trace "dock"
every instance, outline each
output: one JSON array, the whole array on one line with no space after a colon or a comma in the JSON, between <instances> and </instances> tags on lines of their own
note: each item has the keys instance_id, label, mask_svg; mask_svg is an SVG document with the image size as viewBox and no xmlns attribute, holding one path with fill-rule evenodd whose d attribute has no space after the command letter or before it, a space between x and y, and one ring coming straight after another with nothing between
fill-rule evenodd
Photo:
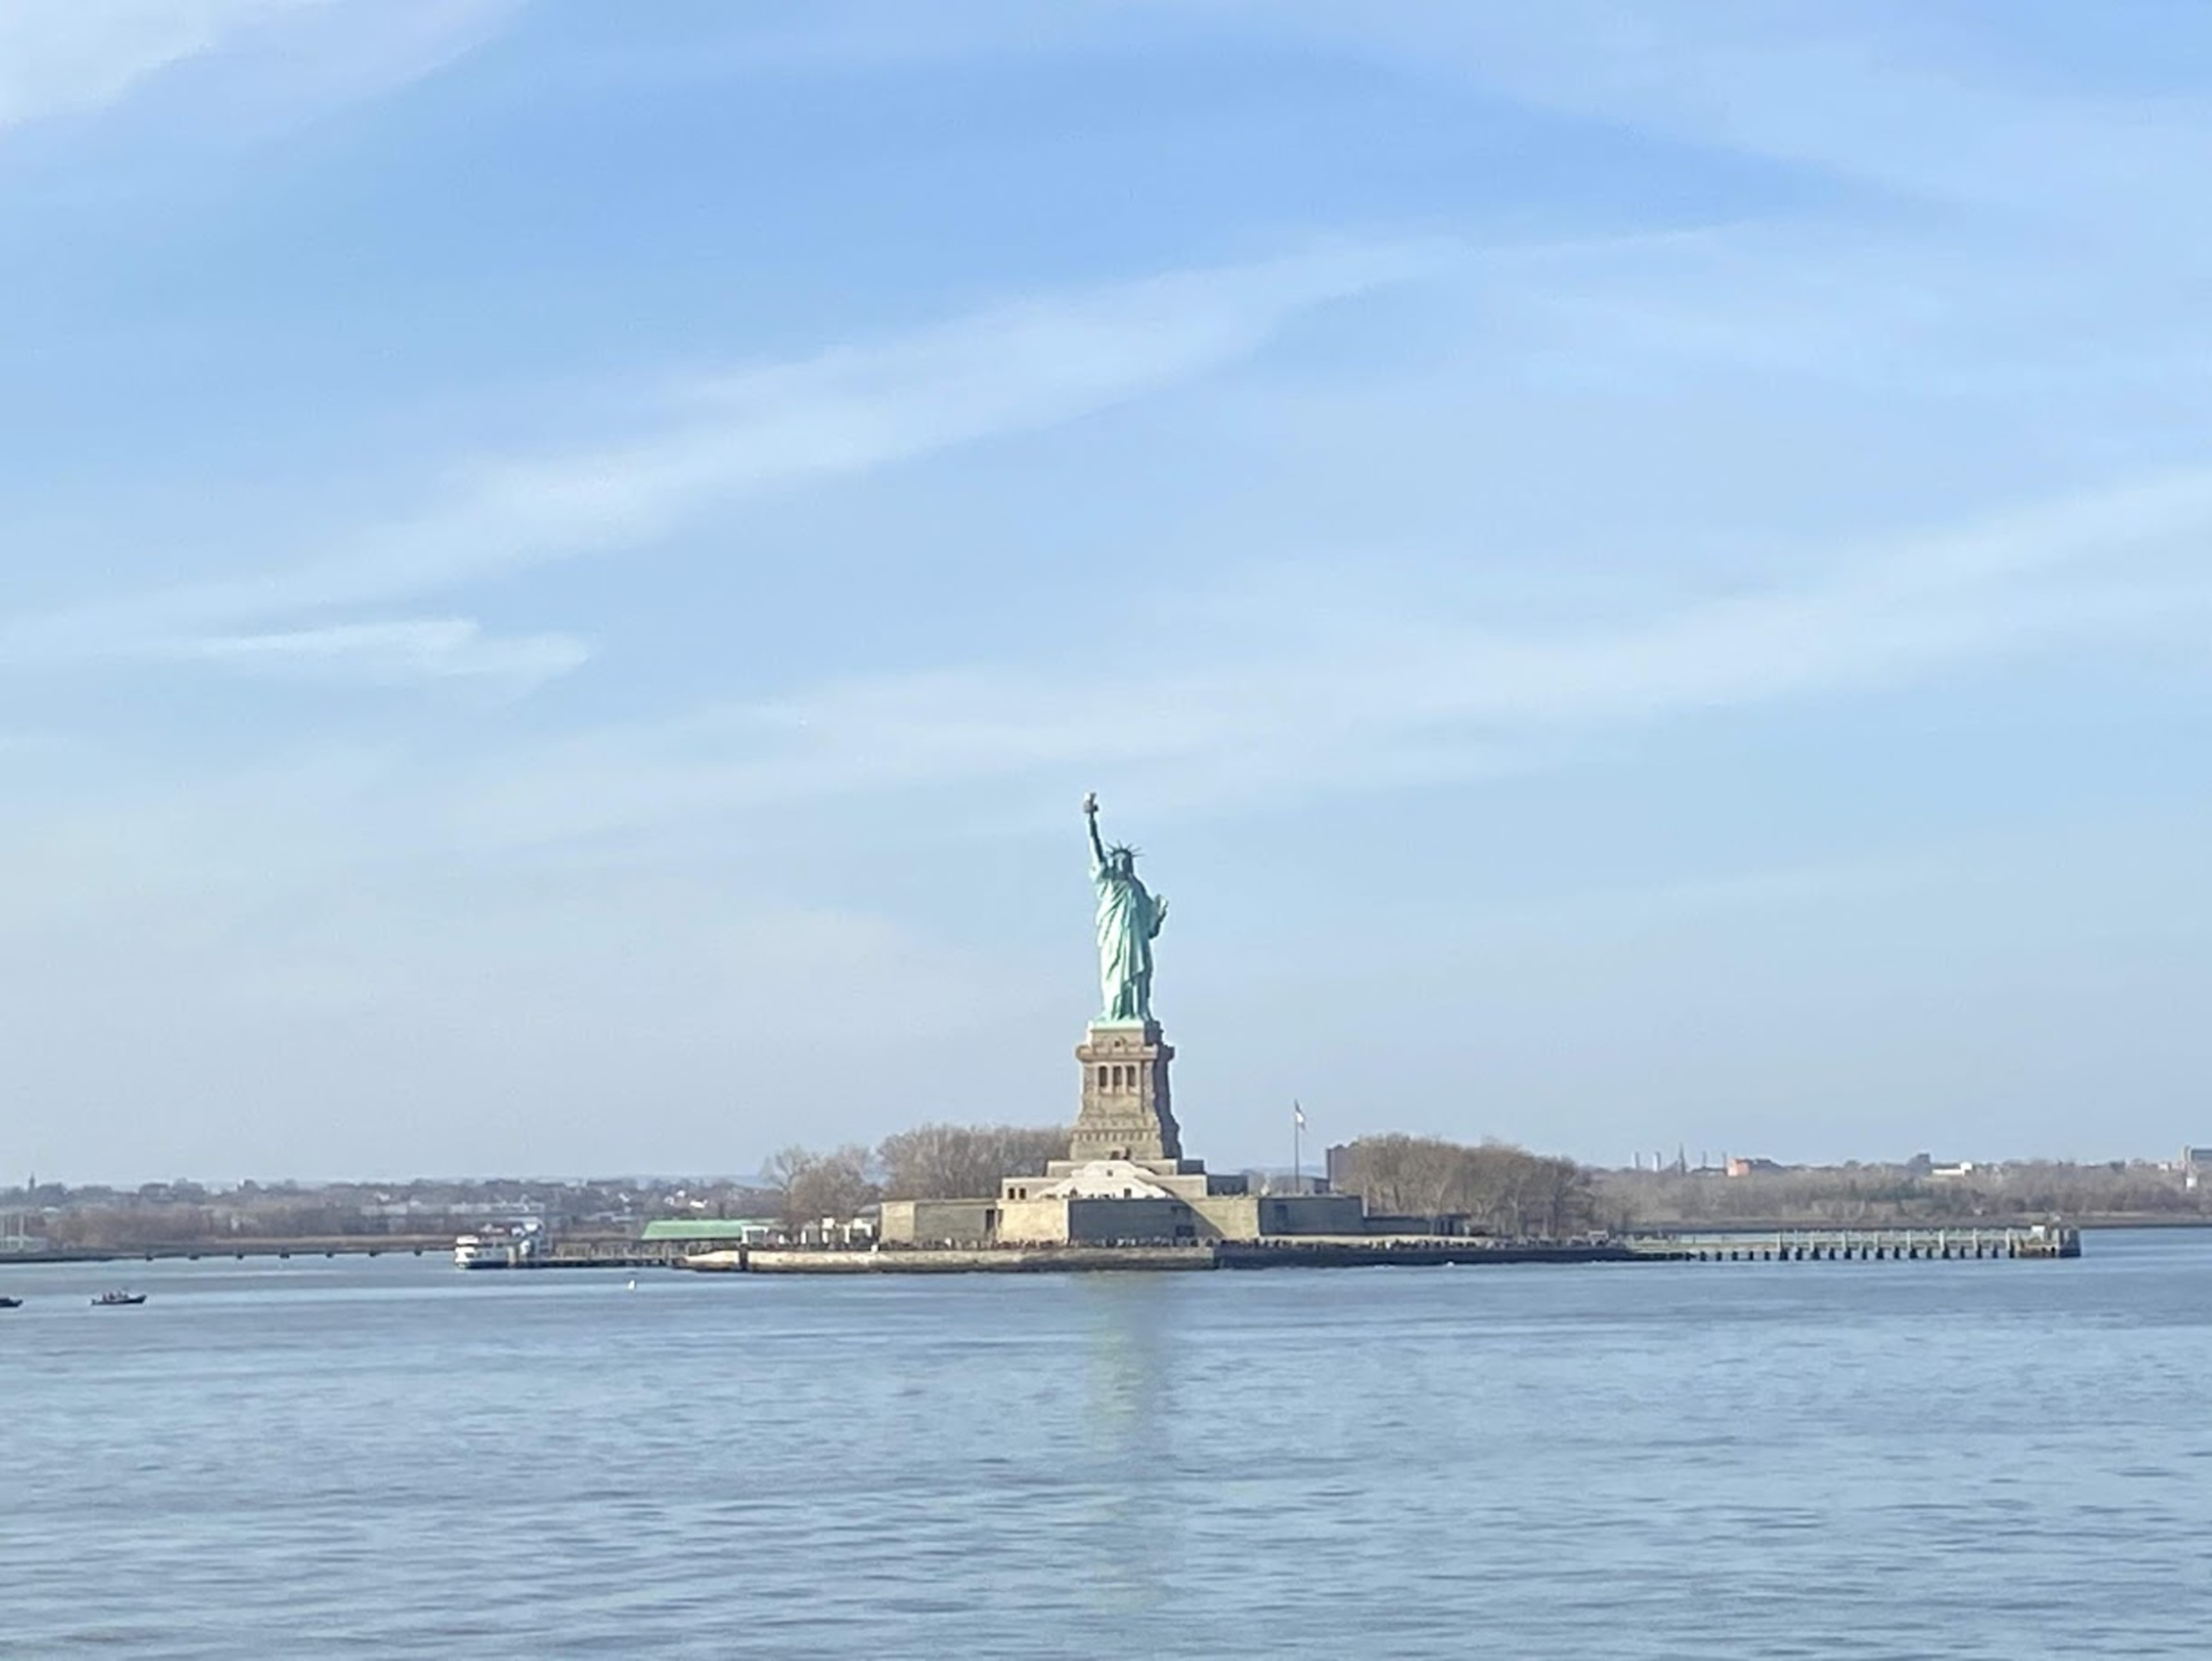
<instances>
[{"instance_id":1,"label":"dock","mask_svg":"<svg viewBox=\"0 0 2212 1661\"><path fill-rule=\"evenodd\" d=\"M163 1243L142 1245L51 1249L0 1253L0 1264L82 1264L118 1262L289 1260L298 1258L410 1256L451 1259L454 1237L443 1233L433 1236L354 1236ZM611 1236L580 1236L555 1241L545 1252L526 1259L487 1260L475 1266L477 1270L516 1269L631 1269L673 1267L684 1256L684 1244Z\"/></svg>"},{"instance_id":2,"label":"dock","mask_svg":"<svg viewBox=\"0 0 2212 1661\"><path fill-rule=\"evenodd\" d=\"M2077 1258L2081 1255L2081 1231L2069 1225L2037 1225L1998 1227L1948 1228L1846 1228L1693 1232L1674 1230L1634 1233L1624 1241L1632 1250L1657 1257L1701 1262L1803 1262L1951 1260L2051 1260Z\"/></svg>"}]
</instances>

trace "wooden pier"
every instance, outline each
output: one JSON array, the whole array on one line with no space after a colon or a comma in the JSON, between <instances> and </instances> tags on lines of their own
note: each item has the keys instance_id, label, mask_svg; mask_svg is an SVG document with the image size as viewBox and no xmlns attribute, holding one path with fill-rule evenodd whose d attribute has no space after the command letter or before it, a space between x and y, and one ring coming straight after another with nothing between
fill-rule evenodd
<instances>
[{"instance_id":1,"label":"wooden pier","mask_svg":"<svg viewBox=\"0 0 2212 1661\"><path fill-rule=\"evenodd\" d=\"M1628 1236L1624 1242L1633 1251L1654 1256L1704 1262L1797 1262L2035 1259L2078 1258L2082 1252L2079 1229L2055 1224L1956 1229L1903 1228L1847 1228L1648 1232Z\"/></svg>"}]
</instances>

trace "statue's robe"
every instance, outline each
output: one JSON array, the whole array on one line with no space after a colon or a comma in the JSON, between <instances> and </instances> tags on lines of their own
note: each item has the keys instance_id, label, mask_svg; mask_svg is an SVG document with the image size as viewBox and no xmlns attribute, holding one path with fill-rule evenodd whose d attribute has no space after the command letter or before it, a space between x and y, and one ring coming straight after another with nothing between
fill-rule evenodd
<instances>
[{"instance_id":1,"label":"statue's robe","mask_svg":"<svg viewBox=\"0 0 2212 1661\"><path fill-rule=\"evenodd\" d=\"M1112 1020L1150 1020L1150 995L1153 961L1152 938L1158 933L1161 922L1158 903L1134 875L1123 876L1094 858L1091 874L1097 892L1097 929L1105 1019Z\"/></svg>"}]
</instances>

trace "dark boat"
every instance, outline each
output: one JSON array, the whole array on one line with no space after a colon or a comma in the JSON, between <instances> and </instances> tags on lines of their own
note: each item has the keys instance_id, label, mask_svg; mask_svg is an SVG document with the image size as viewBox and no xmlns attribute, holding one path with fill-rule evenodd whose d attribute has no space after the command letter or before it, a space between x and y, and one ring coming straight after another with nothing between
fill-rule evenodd
<instances>
[{"instance_id":1,"label":"dark boat","mask_svg":"<svg viewBox=\"0 0 2212 1661\"><path fill-rule=\"evenodd\" d=\"M23 1299L10 1296L0 1296L0 1309L11 1309L22 1307Z\"/></svg>"},{"instance_id":2,"label":"dark boat","mask_svg":"<svg viewBox=\"0 0 2212 1661\"><path fill-rule=\"evenodd\" d=\"M128 1306L142 1305L147 1301L147 1294L115 1290L100 1293L90 1301L95 1306Z\"/></svg>"}]
</instances>

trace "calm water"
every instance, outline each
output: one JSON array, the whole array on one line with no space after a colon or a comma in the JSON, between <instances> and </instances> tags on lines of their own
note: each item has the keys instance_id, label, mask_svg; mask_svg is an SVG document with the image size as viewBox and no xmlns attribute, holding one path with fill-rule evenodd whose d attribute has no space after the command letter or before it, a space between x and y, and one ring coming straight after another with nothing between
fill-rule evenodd
<instances>
[{"instance_id":1,"label":"calm water","mask_svg":"<svg viewBox=\"0 0 2212 1661\"><path fill-rule=\"evenodd\" d=\"M428 1260L0 1270L0 1287L32 1300L0 1317L0 1652L30 1657L2203 1657L2212 1642L2212 1235L2093 1236L2081 1263L1697 1265L834 1281L605 1274L461 1275ZM92 1310L87 1296L119 1277L154 1295L139 1310Z\"/></svg>"}]
</instances>

